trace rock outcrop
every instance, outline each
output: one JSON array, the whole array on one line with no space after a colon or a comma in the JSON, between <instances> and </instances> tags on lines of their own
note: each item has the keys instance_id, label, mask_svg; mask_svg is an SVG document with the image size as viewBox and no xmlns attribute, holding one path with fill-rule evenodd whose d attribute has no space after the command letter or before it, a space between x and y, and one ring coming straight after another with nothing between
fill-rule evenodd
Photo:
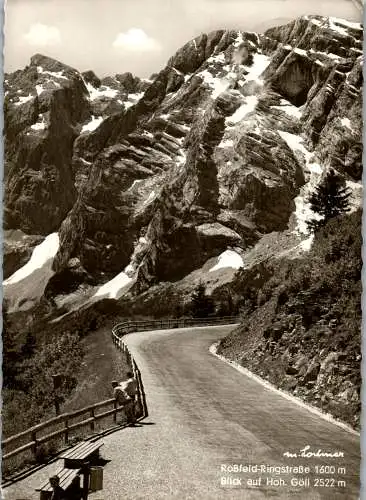
<instances>
[{"instance_id":1,"label":"rock outcrop","mask_svg":"<svg viewBox=\"0 0 366 500\"><path fill-rule=\"evenodd\" d=\"M30 258L33 250L43 239L43 237L38 235L27 235L20 230L5 230L4 233L3 256L3 276L5 280L25 264Z\"/></svg>"}]
</instances>

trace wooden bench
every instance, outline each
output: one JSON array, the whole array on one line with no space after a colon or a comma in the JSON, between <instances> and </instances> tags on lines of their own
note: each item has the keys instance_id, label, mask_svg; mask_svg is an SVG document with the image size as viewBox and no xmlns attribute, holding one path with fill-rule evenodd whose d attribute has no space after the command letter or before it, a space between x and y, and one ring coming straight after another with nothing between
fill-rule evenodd
<instances>
[{"instance_id":1,"label":"wooden bench","mask_svg":"<svg viewBox=\"0 0 366 500\"><path fill-rule=\"evenodd\" d=\"M81 468L86 462L90 462L91 460L99 458L99 451L103 443L83 441L73 448L61 454L60 457L64 459L64 467L72 469L77 468Z\"/></svg>"},{"instance_id":2,"label":"wooden bench","mask_svg":"<svg viewBox=\"0 0 366 500\"><path fill-rule=\"evenodd\" d=\"M72 481L81 471L80 469L62 469L56 473L60 480L59 484L61 488L66 489L70 485ZM48 500L51 498L53 490L50 484L49 480L41 486L35 490L40 492L40 500Z\"/></svg>"},{"instance_id":3,"label":"wooden bench","mask_svg":"<svg viewBox=\"0 0 366 500\"><path fill-rule=\"evenodd\" d=\"M71 483L74 478L79 474L83 474L83 498L86 500L88 496L89 482L90 468L91 462L99 457L99 451L103 443L83 441L76 446L66 451L59 456L64 459L64 469L60 470L57 474L60 480L60 487L66 489ZM52 495L52 489L49 480L35 491L40 491L40 500L49 500Z\"/></svg>"}]
</instances>

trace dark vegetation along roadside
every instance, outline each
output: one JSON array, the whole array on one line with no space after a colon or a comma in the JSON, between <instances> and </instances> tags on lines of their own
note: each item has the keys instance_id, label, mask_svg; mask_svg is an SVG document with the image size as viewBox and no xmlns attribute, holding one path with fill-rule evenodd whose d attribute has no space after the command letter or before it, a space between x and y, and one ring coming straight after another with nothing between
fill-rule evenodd
<instances>
[{"instance_id":1,"label":"dark vegetation along roadside","mask_svg":"<svg viewBox=\"0 0 366 500\"><path fill-rule=\"evenodd\" d=\"M361 350L361 247L362 243L361 220L361 209L351 214L332 218L315 235L311 251L302 259L272 261L272 263L262 263L249 270L240 271L234 285L229 286L231 294L245 298L241 325L220 343L218 352L226 357L239 363L279 387L293 394L357 428L360 424Z\"/></svg>"},{"instance_id":2,"label":"dark vegetation along roadside","mask_svg":"<svg viewBox=\"0 0 366 500\"><path fill-rule=\"evenodd\" d=\"M115 321L106 315L100 319L100 326L88 333L77 331L73 333L66 331L61 335L51 334L47 342L38 343L34 337L28 335L28 343L20 347L13 342L6 327L7 320L5 316L4 325L4 381L2 394L3 400L3 413L2 426L3 436L7 437L55 416L54 398L55 394L52 375L59 374L63 375L61 386L58 390L61 413L77 410L112 397L110 382L114 379L124 379L129 368L126 357L111 342L111 329Z\"/></svg>"}]
</instances>

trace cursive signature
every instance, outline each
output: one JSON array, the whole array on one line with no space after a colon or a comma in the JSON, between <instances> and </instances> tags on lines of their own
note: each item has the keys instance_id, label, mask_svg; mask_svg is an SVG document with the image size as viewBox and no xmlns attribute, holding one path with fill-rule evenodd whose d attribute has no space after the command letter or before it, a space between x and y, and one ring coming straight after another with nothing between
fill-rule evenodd
<instances>
[{"instance_id":1,"label":"cursive signature","mask_svg":"<svg viewBox=\"0 0 366 500\"><path fill-rule=\"evenodd\" d=\"M344 458L344 452L338 450L332 451L325 451L321 449L318 449L314 451L310 449L310 445L306 445L305 447L299 450L299 452L293 452L287 451L283 453L283 456L289 458L295 458L299 457L306 458L312 458L314 457L319 458L323 457L330 458Z\"/></svg>"}]
</instances>

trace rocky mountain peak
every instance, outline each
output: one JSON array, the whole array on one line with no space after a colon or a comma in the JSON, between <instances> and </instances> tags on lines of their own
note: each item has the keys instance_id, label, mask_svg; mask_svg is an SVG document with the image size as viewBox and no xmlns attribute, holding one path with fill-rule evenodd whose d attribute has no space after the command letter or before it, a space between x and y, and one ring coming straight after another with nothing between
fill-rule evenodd
<instances>
[{"instance_id":1,"label":"rocky mountain peak","mask_svg":"<svg viewBox=\"0 0 366 500\"><path fill-rule=\"evenodd\" d=\"M31 57L30 62L30 66L40 67L44 70L49 71L56 73L61 72L69 72L78 74L77 70L57 60L45 55L40 54L36 54ZM38 72L42 73L42 69Z\"/></svg>"},{"instance_id":2,"label":"rocky mountain peak","mask_svg":"<svg viewBox=\"0 0 366 500\"><path fill-rule=\"evenodd\" d=\"M168 66L172 67L185 74L192 73L198 69L206 59L210 57L226 31L222 30L212 31L210 34L203 34L190 41L177 51L175 55L168 61Z\"/></svg>"},{"instance_id":3,"label":"rocky mountain peak","mask_svg":"<svg viewBox=\"0 0 366 500\"><path fill-rule=\"evenodd\" d=\"M81 74L69 67L40 55L33 56L30 67L6 76L8 96L6 102L6 227L37 235L58 231L60 241L52 271L61 274L76 260L96 286L120 276L121 284L116 296L139 293L160 282L182 280L228 250L237 252L240 260L265 236L277 231L292 237L287 239L297 249L306 238L305 219L309 213L306 198L328 167L335 168L358 193L362 161L362 71L361 62L362 30L356 23L317 16L305 16L260 34L232 30L218 30L195 38L180 48L152 80L140 79L128 73L100 79L91 71ZM89 285L89 299L99 297L96 289ZM24 81L24 90L16 87Z\"/></svg>"}]
</instances>

